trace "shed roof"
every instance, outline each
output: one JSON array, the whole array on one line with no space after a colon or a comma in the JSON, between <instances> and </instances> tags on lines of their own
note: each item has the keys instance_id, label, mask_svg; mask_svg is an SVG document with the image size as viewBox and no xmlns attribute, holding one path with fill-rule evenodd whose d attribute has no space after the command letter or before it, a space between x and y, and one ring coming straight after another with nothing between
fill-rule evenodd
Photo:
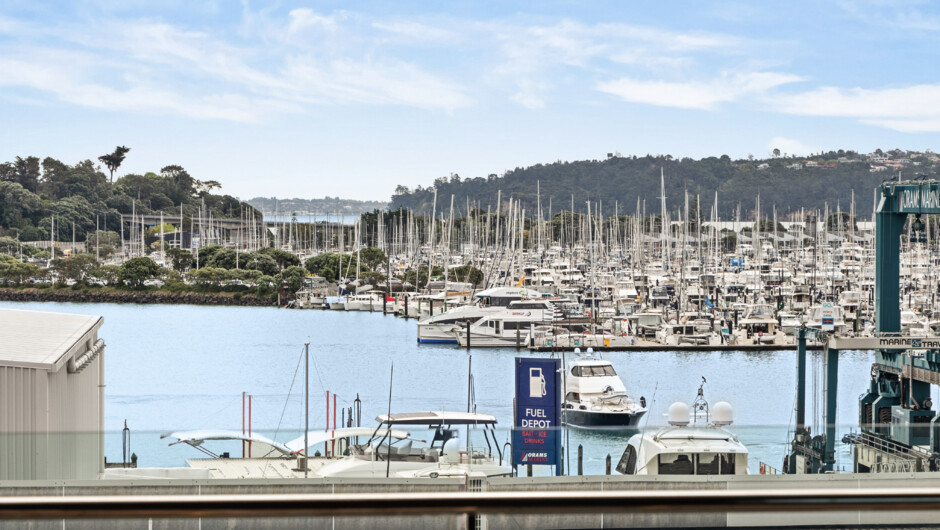
<instances>
[{"instance_id":1,"label":"shed roof","mask_svg":"<svg viewBox=\"0 0 940 530\"><path fill-rule=\"evenodd\" d=\"M0 366L15 366L49 370L53 370L66 360L65 356L84 336L98 328L103 322L103 318L99 316L6 309L0 309Z\"/></svg>"}]
</instances>

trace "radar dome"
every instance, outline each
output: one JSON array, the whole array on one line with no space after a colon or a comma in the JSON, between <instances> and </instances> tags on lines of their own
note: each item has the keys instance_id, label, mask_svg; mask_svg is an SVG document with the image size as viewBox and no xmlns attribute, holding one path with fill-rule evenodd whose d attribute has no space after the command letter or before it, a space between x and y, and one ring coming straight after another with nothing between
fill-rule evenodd
<instances>
[{"instance_id":1,"label":"radar dome","mask_svg":"<svg viewBox=\"0 0 940 530\"><path fill-rule=\"evenodd\" d=\"M733 420L733 408L731 404L725 401L721 401L716 403L711 409L711 414L714 425L723 426L732 424Z\"/></svg>"},{"instance_id":2,"label":"radar dome","mask_svg":"<svg viewBox=\"0 0 940 530\"><path fill-rule=\"evenodd\" d=\"M677 426L684 426L689 424L690 420L689 421L690 410L688 405L683 402L675 402L669 406L667 420L670 425Z\"/></svg>"},{"instance_id":3,"label":"radar dome","mask_svg":"<svg viewBox=\"0 0 940 530\"><path fill-rule=\"evenodd\" d=\"M574 353L581 353L581 349L579 348L575 348L574 351Z\"/></svg>"},{"instance_id":4,"label":"radar dome","mask_svg":"<svg viewBox=\"0 0 940 530\"><path fill-rule=\"evenodd\" d=\"M588 347L586 351L588 352L586 353L593 353L594 351L592 347Z\"/></svg>"}]
</instances>

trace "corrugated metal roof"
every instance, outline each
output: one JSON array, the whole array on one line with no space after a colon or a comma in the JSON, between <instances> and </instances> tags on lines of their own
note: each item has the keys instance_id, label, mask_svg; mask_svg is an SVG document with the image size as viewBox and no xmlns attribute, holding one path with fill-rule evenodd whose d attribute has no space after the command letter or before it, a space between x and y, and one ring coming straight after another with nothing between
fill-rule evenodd
<instances>
[{"instance_id":1,"label":"corrugated metal roof","mask_svg":"<svg viewBox=\"0 0 940 530\"><path fill-rule=\"evenodd\" d=\"M62 357L85 335L103 322L102 317L98 316L31 311L11 309L0 309L0 366L17 366L49 370L54 369Z\"/></svg>"}]
</instances>

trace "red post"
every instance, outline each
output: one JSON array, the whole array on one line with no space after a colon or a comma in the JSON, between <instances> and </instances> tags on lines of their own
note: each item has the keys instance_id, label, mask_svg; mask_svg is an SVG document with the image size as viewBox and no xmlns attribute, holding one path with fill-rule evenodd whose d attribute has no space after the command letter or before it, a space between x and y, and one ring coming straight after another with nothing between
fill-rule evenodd
<instances>
[{"instance_id":1,"label":"red post","mask_svg":"<svg viewBox=\"0 0 940 530\"><path fill-rule=\"evenodd\" d=\"M245 434L245 394L243 391L242 396L242 434ZM242 458L244 458L246 453L245 446L245 442L243 439L242 444Z\"/></svg>"},{"instance_id":2,"label":"red post","mask_svg":"<svg viewBox=\"0 0 940 530\"><path fill-rule=\"evenodd\" d=\"M248 432L249 438L251 435L251 422L252 400L252 396L248 394ZM248 457L251 458L251 447L252 445L250 440L248 443Z\"/></svg>"},{"instance_id":3,"label":"red post","mask_svg":"<svg viewBox=\"0 0 940 530\"><path fill-rule=\"evenodd\" d=\"M333 397L333 430L335 435L336 425L336 416L337 400L337 396L334 392ZM332 453L335 457L335 438L332 442Z\"/></svg>"},{"instance_id":4,"label":"red post","mask_svg":"<svg viewBox=\"0 0 940 530\"><path fill-rule=\"evenodd\" d=\"M330 391L326 390L326 422L325 431L329 431L329 419L330 405L329 401L330 395ZM324 446L324 457L328 456L328 448L329 446L325 441Z\"/></svg>"}]
</instances>

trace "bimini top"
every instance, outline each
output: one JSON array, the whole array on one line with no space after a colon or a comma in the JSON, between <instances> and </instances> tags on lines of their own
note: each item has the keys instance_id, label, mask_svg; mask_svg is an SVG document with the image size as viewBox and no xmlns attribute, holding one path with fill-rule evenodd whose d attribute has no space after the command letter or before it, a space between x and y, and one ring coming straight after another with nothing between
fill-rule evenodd
<instances>
[{"instance_id":1,"label":"bimini top","mask_svg":"<svg viewBox=\"0 0 940 530\"><path fill-rule=\"evenodd\" d=\"M219 430L196 430L192 431L183 431L167 433L160 436L161 439L170 438L174 438L178 440L168 445L175 445L181 443L185 443L194 447L198 447L206 441L213 440L236 440L256 442L266 444L272 447L283 454L291 454L292 450L285 445L259 434L253 434L249 435L237 431Z\"/></svg>"},{"instance_id":2,"label":"bimini top","mask_svg":"<svg viewBox=\"0 0 940 530\"><path fill-rule=\"evenodd\" d=\"M376 421L383 424L406 424L429 425L473 425L477 424L486 425L495 425L497 422L494 416L486 414L470 412L439 411L398 413L388 415L381 415L376 418Z\"/></svg>"}]
</instances>

